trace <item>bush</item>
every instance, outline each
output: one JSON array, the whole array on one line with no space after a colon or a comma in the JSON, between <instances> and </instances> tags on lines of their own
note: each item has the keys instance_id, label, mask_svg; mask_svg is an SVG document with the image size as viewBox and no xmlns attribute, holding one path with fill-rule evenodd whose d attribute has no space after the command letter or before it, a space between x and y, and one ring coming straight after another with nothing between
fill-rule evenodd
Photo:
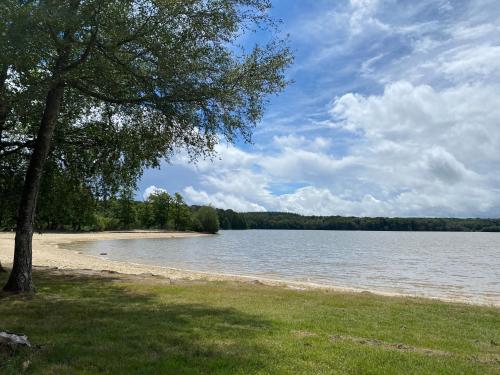
<instances>
[{"instance_id":1,"label":"bush","mask_svg":"<svg viewBox=\"0 0 500 375\"><path fill-rule=\"evenodd\" d=\"M195 214L192 219L190 224L189 229L196 232L203 232L203 227L200 221L196 215L197 214Z\"/></svg>"},{"instance_id":2,"label":"bush","mask_svg":"<svg viewBox=\"0 0 500 375\"><path fill-rule=\"evenodd\" d=\"M219 229L219 223L218 216L216 211L213 207L209 206L203 206L198 210L196 214L196 218L199 222L201 226L201 231L209 233L217 233Z\"/></svg>"},{"instance_id":3,"label":"bush","mask_svg":"<svg viewBox=\"0 0 500 375\"><path fill-rule=\"evenodd\" d=\"M95 214L94 219L95 217L95 228L93 228L97 231L114 230L121 228L120 227L120 220L116 218L112 218L104 216L100 214Z\"/></svg>"}]
</instances>

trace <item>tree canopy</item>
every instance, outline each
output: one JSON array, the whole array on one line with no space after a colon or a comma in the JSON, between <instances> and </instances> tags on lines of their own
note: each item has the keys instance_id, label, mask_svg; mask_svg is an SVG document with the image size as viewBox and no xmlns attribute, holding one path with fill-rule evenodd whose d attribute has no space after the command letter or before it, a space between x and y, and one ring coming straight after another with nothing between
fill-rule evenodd
<instances>
[{"instance_id":1,"label":"tree canopy","mask_svg":"<svg viewBox=\"0 0 500 375\"><path fill-rule=\"evenodd\" d=\"M195 219L197 222L198 230L201 231L214 234L218 232L219 228L219 221L218 217L217 212L213 207L209 206L203 206L196 212Z\"/></svg>"},{"instance_id":2,"label":"tree canopy","mask_svg":"<svg viewBox=\"0 0 500 375\"><path fill-rule=\"evenodd\" d=\"M54 173L97 196L106 198L120 190L133 188L144 168L157 166L179 149L186 150L191 158L212 156L215 145L223 139L231 143L238 137L250 142L253 127L261 119L268 95L281 91L287 85L284 70L293 60L285 42L277 35L274 21L268 15L270 0L5 0L0 3L0 170L3 176L13 171L23 182L17 215L14 266L6 288L13 291L32 290L31 271L31 240L36 207L46 163L54 169ZM248 50L238 45L240 36L254 30L268 30L269 41Z\"/></svg>"},{"instance_id":3,"label":"tree canopy","mask_svg":"<svg viewBox=\"0 0 500 375\"><path fill-rule=\"evenodd\" d=\"M1 104L6 118L1 130L0 159L15 152L29 153L34 147L48 91L59 85L64 87L64 95L54 132L52 158L81 177L99 179L102 189L118 186L126 182L133 183L144 167L158 166L161 158L168 158L175 149L186 148L193 158L210 155L221 136L230 142L240 135L245 141L250 141L252 127L262 116L266 95L280 91L285 86L284 69L291 61L290 53L282 41L274 38L267 44L247 51L234 45L239 35L256 27L272 27L272 21L265 15L270 2L260 0L164 1L134 0L106 1L100 0L28 1L6 0L0 6L0 19L4 20L1 40L2 52L0 59L4 80Z\"/></svg>"}]
</instances>

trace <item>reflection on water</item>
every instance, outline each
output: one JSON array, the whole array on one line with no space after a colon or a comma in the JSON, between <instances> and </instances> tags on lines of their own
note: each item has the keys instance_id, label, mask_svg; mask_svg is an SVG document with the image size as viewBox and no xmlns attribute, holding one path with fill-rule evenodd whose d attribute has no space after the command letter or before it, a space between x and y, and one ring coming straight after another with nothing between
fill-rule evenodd
<instances>
[{"instance_id":1,"label":"reflection on water","mask_svg":"<svg viewBox=\"0 0 500 375\"><path fill-rule=\"evenodd\" d=\"M223 231L219 235L193 238L121 240L88 242L70 245L94 256L106 251L108 258L162 266L202 271L259 276L340 286L434 297L466 299L475 302L500 304L500 233L393 232L313 231L248 230L244 231Z\"/></svg>"}]
</instances>

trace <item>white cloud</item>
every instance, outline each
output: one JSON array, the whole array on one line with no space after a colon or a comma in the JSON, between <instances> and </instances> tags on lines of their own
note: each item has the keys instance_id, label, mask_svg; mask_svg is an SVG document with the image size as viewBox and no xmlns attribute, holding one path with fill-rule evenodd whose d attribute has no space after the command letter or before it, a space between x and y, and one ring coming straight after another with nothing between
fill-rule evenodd
<instances>
[{"instance_id":1,"label":"white cloud","mask_svg":"<svg viewBox=\"0 0 500 375\"><path fill-rule=\"evenodd\" d=\"M451 79L458 81L469 80L475 81L479 78L491 80L500 78L500 46L484 44L472 47L464 48L458 48L450 53L452 57L441 56L437 63L441 66L436 66L436 69L443 72Z\"/></svg>"},{"instance_id":2,"label":"white cloud","mask_svg":"<svg viewBox=\"0 0 500 375\"><path fill-rule=\"evenodd\" d=\"M499 212L498 197L500 193L495 166L500 165L500 111L495 94L500 92L500 85L465 85L439 90L426 85L414 85L408 82L397 82L387 86L381 95L364 96L350 93L338 98L334 103L331 111L335 126L362 135L358 142L353 144L346 157L337 158L328 153L330 144L326 139L291 136L274 138L275 151L271 153L251 153L226 147L224 156L237 154L239 158L222 159L203 168L200 190L189 186L184 192L190 202L202 204L211 203L215 206L243 211L254 210L275 210L314 214L418 216L427 215L492 215ZM273 192L272 185L278 182L285 185L300 183L304 185L285 193Z\"/></svg>"},{"instance_id":3,"label":"white cloud","mask_svg":"<svg viewBox=\"0 0 500 375\"><path fill-rule=\"evenodd\" d=\"M231 209L242 212L248 212L267 211L264 207L258 204L246 200L238 196L231 194L226 194L219 192L213 194L209 194L202 190L198 190L191 186L187 186L183 191L189 202L193 204L206 205L211 205L218 208Z\"/></svg>"},{"instance_id":4,"label":"white cloud","mask_svg":"<svg viewBox=\"0 0 500 375\"><path fill-rule=\"evenodd\" d=\"M143 200L145 200L146 201L149 197L150 195L159 194L164 192L168 192L165 189L152 185L145 189L145 190L143 194Z\"/></svg>"},{"instance_id":5,"label":"white cloud","mask_svg":"<svg viewBox=\"0 0 500 375\"><path fill-rule=\"evenodd\" d=\"M310 150L323 150L328 149L331 145L331 140L325 137L318 136L311 139L305 137L305 136L290 135L286 136L273 136L273 142L278 148L283 149L291 149L300 148Z\"/></svg>"},{"instance_id":6,"label":"white cloud","mask_svg":"<svg viewBox=\"0 0 500 375\"><path fill-rule=\"evenodd\" d=\"M497 104L496 96L500 89L500 85L470 85L466 84L438 91L427 85L415 86L408 82L397 82L387 86L382 95L368 96L353 94L347 94L335 100L331 113L337 121L336 125L352 131L362 132L370 144L370 150L379 154L385 151L389 157L395 157L410 150L424 151L435 146L440 146L455 155L466 165L479 169L483 166L490 167L492 162L496 162L499 156L497 151L500 144L500 134L498 130L500 119L500 108Z\"/></svg>"},{"instance_id":7,"label":"white cloud","mask_svg":"<svg viewBox=\"0 0 500 375\"><path fill-rule=\"evenodd\" d=\"M361 33L368 28L377 29L385 31L390 30L390 25L385 24L376 17L376 12L379 5L379 0L350 0L351 9L349 13L349 24L352 34L356 35Z\"/></svg>"},{"instance_id":8,"label":"white cloud","mask_svg":"<svg viewBox=\"0 0 500 375\"><path fill-rule=\"evenodd\" d=\"M181 156L175 161L200 173L199 185L191 184L183 190L190 203L206 204L243 211L280 210L307 214L389 216L500 216L500 178L497 172L500 161L500 107L497 102L500 91L500 10L494 1L466 2L460 6L446 0L427 0L416 2L381 2L374 0L351 0L313 17L304 19L294 35L303 43L315 46L297 69L315 69L321 63L336 58L357 57L355 66L335 67L335 74L345 74L340 69L357 71L358 75L377 84L368 94L355 90L343 90L332 102L329 109L330 120L324 120L320 127L312 127L307 118L297 131L288 124L297 122L302 116L291 108L286 118L274 119L281 129L290 129L290 134L271 136L251 152L234 146L217 146L218 158L191 166ZM344 148L339 150L336 139L330 138L330 134L345 138ZM397 8L397 18L388 11L393 5ZM395 44L395 53L386 42Z\"/></svg>"},{"instance_id":9,"label":"white cloud","mask_svg":"<svg viewBox=\"0 0 500 375\"><path fill-rule=\"evenodd\" d=\"M387 204L374 198L371 194L367 194L357 201L340 197L332 193L329 189L323 188L317 188L312 186L308 186L303 188L297 189L293 194L286 194L279 196L279 208L283 211L297 212L308 215L352 215L355 211L357 215L366 216L378 215L382 211L387 212Z\"/></svg>"}]
</instances>

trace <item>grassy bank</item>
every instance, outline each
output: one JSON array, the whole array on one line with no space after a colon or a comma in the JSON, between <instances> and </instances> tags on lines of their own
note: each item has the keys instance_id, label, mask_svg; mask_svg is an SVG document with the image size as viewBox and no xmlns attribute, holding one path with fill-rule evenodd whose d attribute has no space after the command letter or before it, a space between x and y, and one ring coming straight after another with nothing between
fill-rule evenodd
<instances>
[{"instance_id":1,"label":"grassy bank","mask_svg":"<svg viewBox=\"0 0 500 375\"><path fill-rule=\"evenodd\" d=\"M0 330L26 333L37 348L15 354L1 363L0 374L32 373L37 374L320 374L344 373L363 374L431 373L496 374L500 373L500 309L444 303L420 299L379 297L369 294L345 294L323 291L299 291L248 283L214 282L178 282L171 284L167 280L123 279L72 274L51 274L47 271L36 271L38 293L31 297L2 295L0 302ZM28 360L30 365L23 371L22 364ZM4 283L6 275L0 273L0 282Z\"/></svg>"}]
</instances>

